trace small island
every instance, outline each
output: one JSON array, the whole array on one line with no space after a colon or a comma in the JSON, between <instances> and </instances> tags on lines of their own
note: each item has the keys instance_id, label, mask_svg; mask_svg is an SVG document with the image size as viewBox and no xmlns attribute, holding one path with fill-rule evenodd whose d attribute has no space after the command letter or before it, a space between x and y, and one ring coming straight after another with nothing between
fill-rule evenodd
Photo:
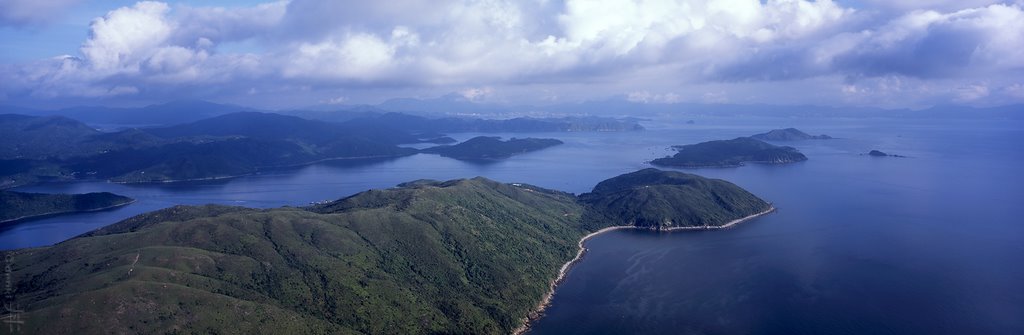
<instances>
[{"instance_id":1,"label":"small island","mask_svg":"<svg viewBox=\"0 0 1024 335\"><path fill-rule=\"evenodd\" d=\"M105 210L127 205L135 201L134 199L107 192L76 194L56 194L26 193L10 191L0 191L0 224L56 215Z\"/></svg>"},{"instance_id":2,"label":"small island","mask_svg":"<svg viewBox=\"0 0 1024 335\"><path fill-rule=\"evenodd\" d=\"M884 152L877 150L871 150L868 154L869 156L876 157L890 157L905 158L906 156L899 155L893 154L888 154Z\"/></svg>"},{"instance_id":3,"label":"small island","mask_svg":"<svg viewBox=\"0 0 1024 335\"><path fill-rule=\"evenodd\" d=\"M747 137L741 137L736 139L711 141L688 145L674 146L677 151L675 155L652 160L651 164L663 166L692 168L709 167L734 167L749 163L782 164L806 161L807 157L793 147L772 145L763 141Z\"/></svg>"},{"instance_id":4,"label":"small island","mask_svg":"<svg viewBox=\"0 0 1024 335\"><path fill-rule=\"evenodd\" d=\"M502 141L500 137L478 136L458 144L453 145L433 147L421 150L420 152L438 154L442 156L463 160L494 160L507 158L515 155L544 149L553 146L563 144L561 140L553 139L525 138L513 138L507 141Z\"/></svg>"},{"instance_id":5,"label":"small island","mask_svg":"<svg viewBox=\"0 0 1024 335\"><path fill-rule=\"evenodd\" d=\"M725 227L734 223L736 219L770 211L772 205L730 182L718 179L711 179L692 174L649 168L602 181L589 192L579 196L580 201L588 206L591 217L585 217L584 222L608 222L613 225L621 225L658 230L691 229L705 229Z\"/></svg>"},{"instance_id":6,"label":"small island","mask_svg":"<svg viewBox=\"0 0 1024 335\"><path fill-rule=\"evenodd\" d=\"M834 139L831 136L822 134L823 135L811 135L799 130L795 128L787 128L783 129L775 129L768 132L749 136L752 138L765 141L786 141L809 140L817 140Z\"/></svg>"}]
</instances>

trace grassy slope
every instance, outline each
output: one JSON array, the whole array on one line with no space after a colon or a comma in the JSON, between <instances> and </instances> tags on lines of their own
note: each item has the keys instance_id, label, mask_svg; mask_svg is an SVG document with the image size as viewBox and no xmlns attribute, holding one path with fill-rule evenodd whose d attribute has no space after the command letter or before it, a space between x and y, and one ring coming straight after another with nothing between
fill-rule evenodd
<instances>
[{"instance_id":1,"label":"grassy slope","mask_svg":"<svg viewBox=\"0 0 1024 335\"><path fill-rule=\"evenodd\" d=\"M561 264L572 257L582 232L578 226L581 208L569 194L535 191L478 179L392 190L367 192L312 211L285 208L264 211L216 206L179 207L143 215L52 247L14 251L14 280L20 304L26 307L29 333L170 332L177 330L231 332L341 332L382 333L437 332L497 333L509 332L540 298ZM137 254L140 260L127 275Z\"/></svg>"},{"instance_id":2,"label":"grassy slope","mask_svg":"<svg viewBox=\"0 0 1024 335\"><path fill-rule=\"evenodd\" d=\"M5 252L12 260L12 280L28 333L157 333L180 332L227 333L506 333L518 326L546 292L561 265L575 255L579 238L588 231L629 222L637 224L702 216L691 224L719 224L760 211L767 204L732 184L680 173L648 169L604 181L592 192L577 198L570 194L523 185L503 184L480 178L445 182L419 180L389 190L373 190L316 207L261 210L222 206L180 206L140 215L50 247ZM643 213L643 221L629 215Z\"/></svg>"}]
</instances>

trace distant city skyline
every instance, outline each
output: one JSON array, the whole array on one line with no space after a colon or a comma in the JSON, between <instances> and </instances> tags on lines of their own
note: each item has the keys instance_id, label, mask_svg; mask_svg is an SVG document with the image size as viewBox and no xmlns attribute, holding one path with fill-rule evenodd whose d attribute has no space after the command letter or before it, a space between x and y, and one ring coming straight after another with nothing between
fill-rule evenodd
<instances>
[{"instance_id":1,"label":"distant city skyline","mask_svg":"<svg viewBox=\"0 0 1024 335\"><path fill-rule=\"evenodd\" d=\"M104 105L138 105L178 100L204 100L274 108L337 104L374 104L395 97L431 98L454 93L469 101L502 104L550 104L618 98L640 103L670 102L923 108L935 105L993 106L1024 103L1024 1L800 1L796 0L636 1L537 0L533 1L391 1L376 3L349 1L150 1L8 0L0 3L0 105L39 106Z\"/></svg>"}]
</instances>

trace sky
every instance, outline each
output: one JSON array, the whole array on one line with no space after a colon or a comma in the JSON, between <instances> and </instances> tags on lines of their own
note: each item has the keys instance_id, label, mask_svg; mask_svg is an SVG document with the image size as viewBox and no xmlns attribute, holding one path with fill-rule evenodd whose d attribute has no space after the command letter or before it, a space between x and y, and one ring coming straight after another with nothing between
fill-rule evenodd
<instances>
[{"instance_id":1,"label":"sky","mask_svg":"<svg viewBox=\"0 0 1024 335\"><path fill-rule=\"evenodd\" d=\"M172 1L0 0L0 105L47 107L79 105L140 105L177 100L206 100L269 108L377 103L391 98L457 96L470 101L503 104L552 104L620 98L640 103L710 103L924 108L935 105L993 106L1024 103L1024 0L1004 1L964 0L851 0L845 1L759 0L539 0L327 1L305 0L263 1Z\"/></svg>"}]
</instances>

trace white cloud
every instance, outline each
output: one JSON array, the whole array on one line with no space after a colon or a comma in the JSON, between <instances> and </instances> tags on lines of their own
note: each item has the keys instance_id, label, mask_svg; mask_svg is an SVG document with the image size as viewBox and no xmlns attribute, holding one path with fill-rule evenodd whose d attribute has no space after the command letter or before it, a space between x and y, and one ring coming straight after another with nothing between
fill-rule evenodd
<instances>
[{"instance_id":1,"label":"white cloud","mask_svg":"<svg viewBox=\"0 0 1024 335\"><path fill-rule=\"evenodd\" d=\"M960 102L972 102L986 97L990 94L988 86L983 84L970 84L972 85L961 86L956 89L956 94L955 101Z\"/></svg>"},{"instance_id":2,"label":"white cloud","mask_svg":"<svg viewBox=\"0 0 1024 335\"><path fill-rule=\"evenodd\" d=\"M1005 1L997 0L902 0L898 1L886 0L861 0L872 7L899 13L922 10L951 12L965 9L983 7L994 4L1003 3Z\"/></svg>"},{"instance_id":3,"label":"white cloud","mask_svg":"<svg viewBox=\"0 0 1024 335\"><path fill-rule=\"evenodd\" d=\"M626 97L628 101L642 103L659 103L661 104L681 102L683 97L678 94L669 92L670 93L651 93L647 91L630 92Z\"/></svg>"},{"instance_id":4,"label":"white cloud","mask_svg":"<svg viewBox=\"0 0 1024 335\"><path fill-rule=\"evenodd\" d=\"M989 5L989 1L904 2L852 10L832 1L780 0L570 0L560 1L466 0L355 2L294 0L270 2L248 7L194 7L147 1L114 10L94 20L78 57L41 61L0 74L16 83L0 91L4 95L68 95L135 94L192 87L253 92L323 91L317 101L334 98L338 89L389 88L459 91L469 100L490 97L494 89L510 93L509 86L543 87L538 96L576 97L588 94L626 92L631 100L643 102L705 101L747 101L760 94L738 93L745 82L767 82L791 86L821 78L832 85L825 89L844 101L871 101L871 97L897 98L908 91L920 99L1003 96L1010 79L984 79L1024 72L1024 12L1019 5ZM991 88L987 96L964 94L956 89L985 81ZM217 49L225 43L252 45L244 52ZM692 93L680 88L711 84ZM558 88L585 92L558 92Z\"/></svg>"},{"instance_id":5,"label":"white cloud","mask_svg":"<svg viewBox=\"0 0 1024 335\"><path fill-rule=\"evenodd\" d=\"M812 2L795 0L772 0L765 3L755 0L676 1L668 0L649 0L639 1L627 0L605 1L569 0L566 5L567 11L558 18L565 30L566 42L593 48L600 52L622 55L641 47L658 48L677 39L694 38L697 44L707 43L701 35L708 34L718 37L724 37L763 43L789 38L798 38L839 21L853 11L842 8L830 0Z\"/></svg>"},{"instance_id":6,"label":"white cloud","mask_svg":"<svg viewBox=\"0 0 1024 335\"><path fill-rule=\"evenodd\" d=\"M1007 86L1002 89L1005 94L1014 98L1020 99L1024 99L1024 84L1018 83L1014 83Z\"/></svg>"},{"instance_id":7,"label":"white cloud","mask_svg":"<svg viewBox=\"0 0 1024 335\"><path fill-rule=\"evenodd\" d=\"M989 75L1003 71L1024 68L1024 11L1018 6L993 5L988 7L962 10L950 13L941 13L933 11L915 11L902 16L874 30L861 32L852 38L856 41L833 55L838 70L869 76L895 74L922 77L950 77L980 75Z\"/></svg>"},{"instance_id":8,"label":"white cloud","mask_svg":"<svg viewBox=\"0 0 1024 335\"><path fill-rule=\"evenodd\" d=\"M232 8L220 7L200 7L178 6L174 9L177 16L173 19L177 22L173 39L173 43L184 45L195 42L199 39L205 39L215 44L261 37L270 34L279 27L287 11L288 1L276 1L249 7L236 7Z\"/></svg>"},{"instance_id":9,"label":"white cloud","mask_svg":"<svg viewBox=\"0 0 1024 335\"><path fill-rule=\"evenodd\" d=\"M408 34L396 29L396 33L392 34L392 39L387 41L375 35L364 33L350 34L338 39L332 39L314 43L301 43L296 50L285 59L283 73L287 77L294 77L320 79L351 79L364 80L381 79L396 68L395 59L396 51L402 40L409 38Z\"/></svg>"},{"instance_id":10,"label":"white cloud","mask_svg":"<svg viewBox=\"0 0 1024 335\"><path fill-rule=\"evenodd\" d=\"M469 101L481 101L494 94L495 90L490 87L479 87L477 88L469 88L459 91L459 94Z\"/></svg>"},{"instance_id":11,"label":"white cloud","mask_svg":"<svg viewBox=\"0 0 1024 335\"><path fill-rule=\"evenodd\" d=\"M89 37L80 47L81 57L67 56L37 61L13 70L5 71L13 90L28 91L23 93L33 97L101 97L138 94L144 92L139 88L163 89L179 85L196 85L222 83L242 79L249 79L263 71L260 56L248 54L215 54L216 43L213 39L220 41L249 38L253 36L237 32L249 29L245 25L252 25L255 30L268 27L265 20L276 20L272 18L260 20L241 20L239 14L222 8L200 8L178 7L183 15L178 15L172 7L162 2L144 1L129 7L117 8L91 22ZM238 10L243 14L276 14L279 21L285 3L272 3ZM224 20L217 24L196 23L212 20L220 14ZM210 29L193 29L200 26Z\"/></svg>"},{"instance_id":12,"label":"white cloud","mask_svg":"<svg viewBox=\"0 0 1024 335\"><path fill-rule=\"evenodd\" d=\"M156 51L168 38L174 28L172 23L164 19L169 9L165 3L147 1L138 3L132 7L125 7L112 11L102 18L95 19L91 25L91 36L83 45L81 50L89 64L96 70L108 72L137 71L139 63Z\"/></svg>"}]
</instances>

